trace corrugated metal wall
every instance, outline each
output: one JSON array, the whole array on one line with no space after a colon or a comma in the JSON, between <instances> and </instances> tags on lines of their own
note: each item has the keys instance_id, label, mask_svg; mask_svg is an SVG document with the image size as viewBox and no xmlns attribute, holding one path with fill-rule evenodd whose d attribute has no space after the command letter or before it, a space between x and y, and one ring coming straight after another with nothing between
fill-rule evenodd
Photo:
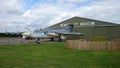
<instances>
[{"instance_id":1,"label":"corrugated metal wall","mask_svg":"<svg viewBox=\"0 0 120 68\"><path fill-rule=\"evenodd\" d=\"M105 27L75 27L73 31L77 32L75 31L80 32L85 34L84 37L85 38L89 39L95 37L101 37L99 36L103 37L106 37L110 39L115 39L113 38L117 39L115 38L120 38L120 27L118 26L110 26L112 27L109 26Z\"/></svg>"}]
</instances>

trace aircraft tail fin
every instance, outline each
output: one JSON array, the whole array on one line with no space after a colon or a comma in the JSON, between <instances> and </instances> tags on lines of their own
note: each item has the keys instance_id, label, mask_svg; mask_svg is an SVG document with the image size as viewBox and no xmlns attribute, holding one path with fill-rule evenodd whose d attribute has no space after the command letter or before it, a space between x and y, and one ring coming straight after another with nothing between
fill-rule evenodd
<instances>
[{"instance_id":1,"label":"aircraft tail fin","mask_svg":"<svg viewBox=\"0 0 120 68\"><path fill-rule=\"evenodd\" d=\"M74 24L73 26L73 24L69 24L67 28L68 31L72 32Z\"/></svg>"}]
</instances>

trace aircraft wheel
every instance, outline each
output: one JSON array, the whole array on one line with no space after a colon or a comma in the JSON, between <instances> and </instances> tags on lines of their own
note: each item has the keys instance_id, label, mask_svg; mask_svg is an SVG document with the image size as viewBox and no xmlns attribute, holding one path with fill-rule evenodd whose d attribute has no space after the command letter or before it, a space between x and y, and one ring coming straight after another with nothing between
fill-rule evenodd
<instances>
[{"instance_id":1,"label":"aircraft wheel","mask_svg":"<svg viewBox=\"0 0 120 68\"><path fill-rule=\"evenodd\" d=\"M54 38L51 38L51 41L54 41Z\"/></svg>"}]
</instances>

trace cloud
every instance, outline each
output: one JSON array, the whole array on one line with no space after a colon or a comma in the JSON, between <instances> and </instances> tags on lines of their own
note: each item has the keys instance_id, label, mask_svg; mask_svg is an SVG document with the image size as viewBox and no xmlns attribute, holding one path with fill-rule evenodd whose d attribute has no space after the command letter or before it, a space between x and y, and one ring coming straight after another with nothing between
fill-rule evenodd
<instances>
[{"instance_id":1,"label":"cloud","mask_svg":"<svg viewBox=\"0 0 120 68\"><path fill-rule=\"evenodd\" d=\"M39 24L38 27L39 25L39 29L41 27L42 28L47 27L54 24L59 22L65 20L65 19L70 17L69 13L68 13L66 9L66 11L62 8L57 6L59 5L56 5L56 6L52 4L47 5L49 4L40 4L36 6L34 6L36 7L32 9L25 12L23 16L27 18L28 18L30 24L29 27L31 24L31 26L36 28L36 26L32 26L32 25Z\"/></svg>"},{"instance_id":2,"label":"cloud","mask_svg":"<svg viewBox=\"0 0 120 68\"><path fill-rule=\"evenodd\" d=\"M62 4L67 3L80 3L85 2L90 0L57 0L57 3L64 3Z\"/></svg>"},{"instance_id":3,"label":"cloud","mask_svg":"<svg viewBox=\"0 0 120 68\"><path fill-rule=\"evenodd\" d=\"M65 20L74 16L77 16L91 18L101 20L113 22L117 22L120 20L115 18L119 18L119 11L118 13L119 9L119 5L117 4L116 6L116 2L119 2L117 1L113 1L111 0L107 1L107 0L95 2L94 1L89 4L89 5L75 7L74 5L76 4L69 5L69 4L65 2L68 2L67 0L58 0L60 1L56 3L58 4L44 3L40 3L30 10L29 10L23 15L27 15L25 16L31 19L34 19L31 23L34 21L38 20L38 19L40 20L36 22L40 24L40 25L44 24L43 26L44 27L50 25L52 25L61 21ZM89 0L74 0L76 2L84 2ZM73 0L71 0L68 1L70 2L73 2ZM117 16L113 16L117 14L118 14ZM67 6L65 8L64 4L65 5ZM45 23L47 24L45 25L44 23ZM62 5L63 3L64 5ZM32 23L31 25L33 25ZM112 4L113 3L115 4ZM70 6L72 7L69 7Z\"/></svg>"},{"instance_id":4,"label":"cloud","mask_svg":"<svg viewBox=\"0 0 120 68\"><path fill-rule=\"evenodd\" d=\"M76 3L80 2L78 3L82 2L85 2L89 0L67 0L69 2Z\"/></svg>"},{"instance_id":5,"label":"cloud","mask_svg":"<svg viewBox=\"0 0 120 68\"><path fill-rule=\"evenodd\" d=\"M103 0L105 1L102 0L100 1L91 3L89 6L85 6L77 9L76 12L77 13L79 16L79 12L78 14L77 12L80 11L81 11L82 14L80 14L81 15L81 16L95 19L102 20L115 23L119 23L120 21L118 18L120 17L119 10L120 12L120 5L117 3L120 1L115 1L111 0L107 1L109 0Z\"/></svg>"},{"instance_id":6,"label":"cloud","mask_svg":"<svg viewBox=\"0 0 120 68\"><path fill-rule=\"evenodd\" d=\"M30 0L30 2L27 1L29 0L0 0L0 5L1 3L0 10L0 27L1 27L0 31L6 31L4 30L9 29L9 31L16 31L21 30L21 31L25 30L24 27L29 27L33 30L37 28L44 28L57 23L63 21L72 17L77 16L82 17L95 19L100 20L116 23L119 23L120 25L120 13L119 15L120 9L120 1L118 0L42 0L38 2L33 2L36 0ZM28 7L27 9L25 8Z\"/></svg>"},{"instance_id":7,"label":"cloud","mask_svg":"<svg viewBox=\"0 0 120 68\"><path fill-rule=\"evenodd\" d=\"M1 4L0 8L0 12L1 10L0 14L19 14L20 13L21 15L22 11L21 9L23 9L21 3L21 1L19 0L0 0L0 6Z\"/></svg>"},{"instance_id":8,"label":"cloud","mask_svg":"<svg viewBox=\"0 0 120 68\"><path fill-rule=\"evenodd\" d=\"M20 0L0 0L0 6L1 4L0 9L0 25L1 23L0 28L0 32L2 32L6 30L6 29L10 31L16 31L18 28L18 31L20 27L21 29L22 23L21 24L19 23L23 21L21 21L22 17L21 16L24 12L23 6L22 5L22 1Z\"/></svg>"}]
</instances>

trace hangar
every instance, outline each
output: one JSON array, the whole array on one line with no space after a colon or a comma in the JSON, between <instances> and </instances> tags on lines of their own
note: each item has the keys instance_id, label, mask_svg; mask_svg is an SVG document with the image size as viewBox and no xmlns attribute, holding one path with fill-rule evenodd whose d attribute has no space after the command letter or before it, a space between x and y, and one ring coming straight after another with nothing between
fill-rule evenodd
<instances>
[{"instance_id":1,"label":"hangar","mask_svg":"<svg viewBox=\"0 0 120 68\"><path fill-rule=\"evenodd\" d=\"M69 24L73 24L74 26L73 31L78 32L84 33L84 36L76 37L79 38L86 39L90 39L94 37L105 37L109 39L116 39L120 38L120 24L117 24L109 22L102 21L91 19L79 17L73 17L69 19L58 23L49 27L50 28L58 28L63 27L63 28L67 26ZM76 36L72 37L72 38L76 38L74 37Z\"/></svg>"}]
</instances>

